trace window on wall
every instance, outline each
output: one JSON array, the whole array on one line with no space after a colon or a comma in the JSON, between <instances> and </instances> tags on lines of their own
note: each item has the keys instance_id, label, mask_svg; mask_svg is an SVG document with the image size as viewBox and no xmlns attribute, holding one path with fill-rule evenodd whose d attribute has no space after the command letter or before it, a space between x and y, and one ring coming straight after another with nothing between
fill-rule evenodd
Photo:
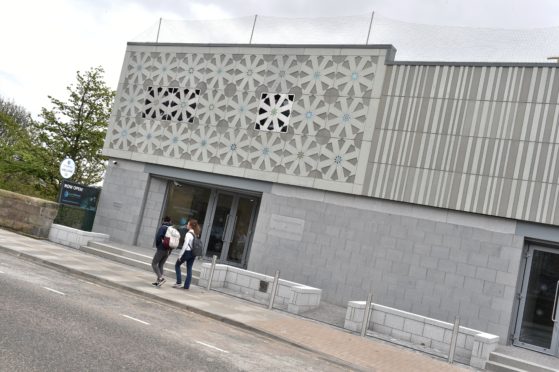
<instances>
[{"instance_id":1,"label":"window on wall","mask_svg":"<svg viewBox=\"0 0 559 372\"><path fill-rule=\"evenodd\" d=\"M263 131L287 133L288 129L289 120L291 113L294 99L294 95L292 94L262 93L257 117L255 125L255 129Z\"/></svg>"},{"instance_id":2,"label":"window on wall","mask_svg":"<svg viewBox=\"0 0 559 372\"><path fill-rule=\"evenodd\" d=\"M148 118L158 120L165 120L192 123L196 109L200 92L198 89L188 89L172 87L148 87L145 100L145 107L142 113L142 118Z\"/></svg>"},{"instance_id":3,"label":"window on wall","mask_svg":"<svg viewBox=\"0 0 559 372\"><path fill-rule=\"evenodd\" d=\"M183 219L187 220L191 218L197 219L200 225L203 226L210 197L211 193L211 190L206 188L175 182L169 182L169 189L166 204L163 215L171 217L173 224L178 224L182 218Z\"/></svg>"}]
</instances>

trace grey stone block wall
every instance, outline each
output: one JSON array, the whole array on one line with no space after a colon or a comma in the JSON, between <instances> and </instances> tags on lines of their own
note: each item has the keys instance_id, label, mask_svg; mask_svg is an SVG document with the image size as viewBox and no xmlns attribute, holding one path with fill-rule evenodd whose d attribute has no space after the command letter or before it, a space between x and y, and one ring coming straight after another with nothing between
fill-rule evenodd
<instances>
[{"instance_id":1,"label":"grey stone block wall","mask_svg":"<svg viewBox=\"0 0 559 372\"><path fill-rule=\"evenodd\" d=\"M149 174L145 173L143 164L119 159L117 165L110 162L105 176L102 190L92 231L109 235L111 240L127 244L132 244L136 230L136 227L140 219L140 213L145 190L148 184Z\"/></svg>"},{"instance_id":2,"label":"grey stone block wall","mask_svg":"<svg viewBox=\"0 0 559 372\"><path fill-rule=\"evenodd\" d=\"M163 208L168 181L156 178L151 178L150 181L144 212L138 237L137 245L144 247L153 247L156 233L161 223L162 216L161 215Z\"/></svg>"},{"instance_id":3,"label":"grey stone block wall","mask_svg":"<svg viewBox=\"0 0 559 372\"><path fill-rule=\"evenodd\" d=\"M374 302L450 322L459 314L462 325L496 334L506 341L511 319L524 239L514 234L516 222L473 215L461 216L454 212L358 197L351 197L327 192L307 191L283 186L279 192L265 193L263 197L248 265L248 269L272 275L279 268L282 278L321 288L324 300L342 305L351 300L364 300L372 287ZM283 217L300 218L303 229L301 234L289 234L290 226L282 234L281 228L270 223Z\"/></svg>"}]
</instances>

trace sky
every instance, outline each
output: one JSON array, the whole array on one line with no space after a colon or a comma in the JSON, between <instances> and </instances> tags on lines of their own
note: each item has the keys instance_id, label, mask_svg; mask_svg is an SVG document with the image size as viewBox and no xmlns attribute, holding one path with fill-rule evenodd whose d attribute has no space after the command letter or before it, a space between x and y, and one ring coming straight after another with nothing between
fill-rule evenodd
<instances>
[{"instance_id":1,"label":"sky","mask_svg":"<svg viewBox=\"0 0 559 372\"><path fill-rule=\"evenodd\" d=\"M549 35L547 28L559 32L559 1L555 0L309 0L221 0L217 1L175 0L158 1L144 0L20 0L4 1L0 9L0 96L24 107L36 118L42 107L51 108L49 95L64 101L67 97L66 87L76 81L76 71L84 71L100 65L105 69L105 80L111 88L116 89L124 57L127 41L145 41L156 32L159 19L188 21L189 25L205 25L201 20L219 20L239 18L232 22L243 26L244 35L250 27L255 14L271 23L284 24L289 22L310 23L300 18L313 18L317 24L332 23L332 17L343 17L348 22L358 19L362 28L367 26L367 18L374 11L376 20L385 18L407 23L429 25L431 33L446 30L468 31L468 28L531 30L539 35ZM416 57L404 41L395 46L403 57ZM257 25L255 33L257 40L265 40L263 32ZM221 21L213 21L213 25L226 24ZM452 28L435 28L431 26L447 26ZM242 43L247 43L243 35ZM559 47L554 54L559 55ZM496 30L493 34L499 36Z\"/></svg>"}]
</instances>

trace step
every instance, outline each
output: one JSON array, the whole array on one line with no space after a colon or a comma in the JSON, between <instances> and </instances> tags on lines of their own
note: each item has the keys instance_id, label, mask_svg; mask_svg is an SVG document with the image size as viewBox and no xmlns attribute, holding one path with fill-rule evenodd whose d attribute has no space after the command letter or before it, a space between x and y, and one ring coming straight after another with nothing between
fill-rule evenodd
<instances>
[{"instance_id":1,"label":"step","mask_svg":"<svg viewBox=\"0 0 559 372\"><path fill-rule=\"evenodd\" d=\"M90 241L88 244L89 247L92 247L103 251L110 252L116 255L121 256L127 257L132 259L145 262L151 264L152 259L155 252L155 248L149 249L144 248L140 248L142 253L136 251L123 248L106 243ZM165 266L174 272L174 264L177 257L176 251L174 251L172 256L167 261ZM195 266L193 268L193 275L199 276L200 269Z\"/></svg>"},{"instance_id":2,"label":"step","mask_svg":"<svg viewBox=\"0 0 559 372\"><path fill-rule=\"evenodd\" d=\"M492 361L488 361L485 366L485 370L487 371L496 372L526 372L526 370L516 368L500 363Z\"/></svg>"},{"instance_id":3,"label":"step","mask_svg":"<svg viewBox=\"0 0 559 372\"><path fill-rule=\"evenodd\" d=\"M90 244L90 246L81 246L80 250L84 252L117 262L121 263L151 272L153 271L151 265L152 257L136 253L119 248L96 244ZM166 262L164 268L164 272L167 278L174 278L176 274L175 275L174 263ZM193 269L191 284L197 285L199 280L200 272L201 271ZM185 276L185 267L182 271L183 283ZM113 252L125 251L126 255Z\"/></svg>"},{"instance_id":4,"label":"step","mask_svg":"<svg viewBox=\"0 0 559 372\"><path fill-rule=\"evenodd\" d=\"M91 241L88 244L88 246L115 254L139 260L149 260L150 263L153 256L133 251L103 243ZM153 251L155 252L155 248Z\"/></svg>"},{"instance_id":5,"label":"step","mask_svg":"<svg viewBox=\"0 0 559 372\"><path fill-rule=\"evenodd\" d=\"M517 358L511 356L496 352L492 352L489 357L489 361L502 365L509 366L515 369L511 369L511 371L516 371L543 372L556 372L559 370L548 367L540 365L536 363ZM489 369L486 367L488 371Z\"/></svg>"}]
</instances>

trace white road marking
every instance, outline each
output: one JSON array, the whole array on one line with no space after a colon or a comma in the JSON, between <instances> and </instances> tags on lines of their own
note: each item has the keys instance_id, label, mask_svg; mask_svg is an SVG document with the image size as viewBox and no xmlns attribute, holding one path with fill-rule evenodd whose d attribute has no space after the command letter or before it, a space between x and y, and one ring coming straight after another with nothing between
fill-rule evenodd
<instances>
[{"instance_id":1,"label":"white road marking","mask_svg":"<svg viewBox=\"0 0 559 372\"><path fill-rule=\"evenodd\" d=\"M130 319L141 323L146 325L150 325L151 324L133 317L123 314L121 314L122 316Z\"/></svg>"},{"instance_id":2,"label":"white road marking","mask_svg":"<svg viewBox=\"0 0 559 372\"><path fill-rule=\"evenodd\" d=\"M196 343L200 344L207 347L220 351L225 353L229 353L228 351L221 349L211 345L205 343L200 341L196 341Z\"/></svg>"},{"instance_id":3,"label":"white road marking","mask_svg":"<svg viewBox=\"0 0 559 372\"><path fill-rule=\"evenodd\" d=\"M65 295L65 293L46 287L42 287L45 289L50 291L61 295Z\"/></svg>"}]
</instances>

